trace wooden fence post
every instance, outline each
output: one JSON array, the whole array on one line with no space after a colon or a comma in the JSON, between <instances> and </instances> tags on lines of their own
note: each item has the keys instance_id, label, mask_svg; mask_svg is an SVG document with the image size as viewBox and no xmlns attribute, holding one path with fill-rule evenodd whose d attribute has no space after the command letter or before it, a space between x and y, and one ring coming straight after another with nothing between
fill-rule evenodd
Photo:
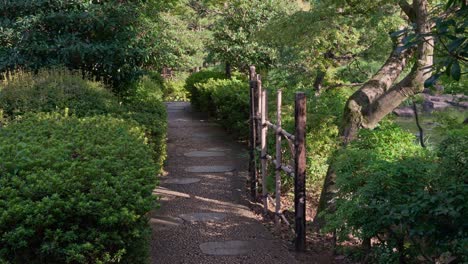
<instances>
[{"instance_id":1,"label":"wooden fence post","mask_svg":"<svg viewBox=\"0 0 468 264\"><path fill-rule=\"evenodd\" d=\"M267 214L268 210L268 203L267 180L267 161L268 163L267 156L267 134L268 126L266 125L267 115L267 91L262 89L261 94L261 163L262 185L262 197L264 208L264 213Z\"/></svg>"},{"instance_id":2,"label":"wooden fence post","mask_svg":"<svg viewBox=\"0 0 468 264\"><path fill-rule=\"evenodd\" d=\"M305 93L301 92L296 93L295 104L295 186L294 190L295 198L295 233L296 231L295 247L297 251L305 251L305 246L306 238L305 233L306 229L305 206L306 201L305 188L306 166L306 151L305 146L306 124L306 98Z\"/></svg>"},{"instance_id":3,"label":"wooden fence post","mask_svg":"<svg viewBox=\"0 0 468 264\"><path fill-rule=\"evenodd\" d=\"M255 67L251 66L249 71L250 81L250 127L249 144L250 142L249 149L249 165L250 181L250 185L251 197L252 201L255 201L257 196L257 166L255 156L255 149L257 144L256 141L256 130L257 126L256 113L257 111L255 106L257 101L256 96L255 98L256 92L256 88L257 84L256 77Z\"/></svg>"},{"instance_id":4,"label":"wooden fence post","mask_svg":"<svg viewBox=\"0 0 468 264\"><path fill-rule=\"evenodd\" d=\"M262 95L261 97L262 91L262 82L261 75L257 73L256 78L255 95L257 100L256 105L256 117L258 118L256 124L257 122L257 130L256 128L257 136L257 142L260 143L261 143L261 131L262 127L260 118L262 101Z\"/></svg>"},{"instance_id":5,"label":"wooden fence post","mask_svg":"<svg viewBox=\"0 0 468 264\"><path fill-rule=\"evenodd\" d=\"M275 203L276 201L275 210L275 220L277 225L279 225L281 221L280 215L281 205L281 172L282 160L281 143L282 137L281 133L282 125L281 115L282 113L281 109L282 105L282 91L278 89L277 94L277 120L276 143L276 155L275 190L276 191L275 196Z\"/></svg>"}]
</instances>

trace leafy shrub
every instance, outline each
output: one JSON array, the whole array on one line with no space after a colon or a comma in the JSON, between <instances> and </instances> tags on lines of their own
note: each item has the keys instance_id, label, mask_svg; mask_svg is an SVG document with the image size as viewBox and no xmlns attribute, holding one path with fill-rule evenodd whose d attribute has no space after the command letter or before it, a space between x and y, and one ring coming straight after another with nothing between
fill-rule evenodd
<instances>
[{"instance_id":1,"label":"leafy shrub","mask_svg":"<svg viewBox=\"0 0 468 264\"><path fill-rule=\"evenodd\" d=\"M224 73L215 71L204 70L193 74L189 76L186 80L185 85L185 89L189 92L189 97L194 107L199 108L204 106L204 98L202 94L201 95L199 89L195 86L205 83L211 79L225 79Z\"/></svg>"},{"instance_id":2,"label":"leafy shrub","mask_svg":"<svg viewBox=\"0 0 468 264\"><path fill-rule=\"evenodd\" d=\"M322 186L325 175L328 168L328 161L338 144L338 128L340 124L343 110L347 97L352 93L352 89L327 89L319 95L307 94L308 106L307 110L308 122L306 139L307 145L307 176L308 192L314 195L318 195ZM192 101L199 110L210 113L219 119L221 124L237 136L244 139L248 137L249 97L248 80L236 77L230 80L201 78L204 74L197 73L188 78L186 87L192 87ZM283 128L292 133L294 132L294 89L290 90L283 90ZM269 117L274 117L276 110L275 96L277 92L271 93L269 89ZM268 149L271 155L275 156L275 139L273 133L268 134ZM291 177L283 177L284 192L289 190L294 186ZM282 154L286 163L293 158L291 153L287 151ZM271 187L274 187L274 177L269 177ZM283 140L283 149L288 149L287 143ZM203 81L197 82L199 78Z\"/></svg>"},{"instance_id":3,"label":"leafy shrub","mask_svg":"<svg viewBox=\"0 0 468 264\"><path fill-rule=\"evenodd\" d=\"M134 99L136 98L140 100L146 100L163 101L163 93L164 81L160 74L153 72L149 72L146 74L141 76L137 81L133 82L127 90L131 92L129 94L127 99Z\"/></svg>"},{"instance_id":4,"label":"leafy shrub","mask_svg":"<svg viewBox=\"0 0 468 264\"><path fill-rule=\"evenodd\" d=\"M147 239L149 232L146 214L154 205L152 191L156 184L156 171L144 133L136 122L104 116L88 117L82 118L62 116L55 114L38 114L26 117L20 122L16 122L0 130L0 212L0 261L17 263L144 263L147 256Z\"/></svg>"},{"instance_id":5,"label":"leafy shrub","mask_svg":"<svg viewBox=\"0 0 468 264\"><path fill-rule=\"evenodd\" d=\"M322 187L325 176L327 172L330 158L338 147L339 141L338 139L340 123L342 119L342 115L347 98L351 95L353 89L332 89L323 91L319 96L312 95L308 95L307 107L307 118L308 122L306 138L307 164L307 183L308 191L314 195L318 195Z\"/></svg>"},{"instance_id":6,"label":"leafy shrub","mask_svg":"<svg viewBox=\"0 0 468 264\"><path fill-rule=\"evenodd\" d=\"M59 3L39 0L29 1L10 1L2 3L0 11L3 15L0 24L1 31L0 40L0 72L21 68L31 70L60 65L86 72L112 85L113 91L122 94L126 92L123 88L127 87L127 83L136 80L144 68L157 64L160 58L156 55L161 47L158 40L160 36L158 31L154 29L155 20L152 12L147 12L150 3L143 1L64 1ZM155 2L150 4L155 8Z\"/></svg>"},{"instance_id":7,"label":"leafy shrub","mask_svg":"<svg viewBox=\"0 0 468 264\"><path fill-rule=\"evenodd\" d=\"M394 126L385 126L374 131L362 130L358 139L345 149L339 152L336 157L336 166L338 193L336 213L328 216L328 230L336 230L340 239L345 240L352 234L356 237L364 240L374 238L380 241L374 245L371 256L375 263L396 263L421 258L431 262L438 258L454 256L460 260L466 256L467 230L468 190L466 180L466 151L468 147L467 130L450 135L438 152L439 157L429 150L422 149L414 143L414 136Z\"/></svg>"},{"instance_id":8,"label":"leafy shrub","mask_svg":"<svg viewBox=\"0 0 468 264\"><path fill-rule=\"evenodd\" d=\"M166 157L167 120L167 114L165 106L162 102L148 98L146 100L135 98L127 101L125 104L126 108L126 112L124 115L127 119L136 120L144 129L146 135L153 150L153 157L159 168L159 172L161 172L163 167L163 163Z\"/></svg>"},{"instance_id":9,"label":"leafy shrub","mask_svg":"<svg viewBox=\"0 0 468 264\"><path fill-rule=\"evenodd\" d=\"M244 139L248 137L249 129L249 89L248 82L234 78L229 80L214 80L212 79L202 86L207 90L214 91L211 95L216 111L216 116L220 121L221 124L230 132L236 136Z\"/></svg>"},{"instance_id":10,"label":"leafy shrub","mask_svg":"<svg viewBox=\"0 0 468 264\"><path fill-rule=\"evenodd\" d=\"M188 97L189 94L185 88L185 80L183 79L172 79L174 80L169 80L165 81L163 90L164 96L165 101L187 101Z\"/></svg>"},{"instance_id":11,"label":"leafy shrub","mask_svg":"<svg viewBox=\"0 0 468 264\"><path fill-rule=\"evenodd\" d=\"M101 83L83 79L79 73L61 69L54 70L41 70L36 74L25 72L16 72L10 81L4 81L4 84L0 86L0 108L5 116L10 120L27 113L34 112L49 112L69 108L71 113L80 117L93 115L113 113L121 113L123 109L119 104L117 98L105 89Z\"/></svg>"},{"instance_id":12,"label":"leafy shrub","mask_svg":"<svg viewBox=\"0 0 468 264\"><path fill-rule=\"evenodd\" d=\"M142 77L135 85L134 93L125 99L123 104L99 82L84 80L80 74L66 70L41 70L38 74L26 73L17 73L11 81L7 81L0 91L0 109L5 117L3 124L27 113L48 112L62 111L64 109L69 109L69 113L78 117L82 117L98 115L110 115L121 118L125 118L138 121L144 128L154 151L153 155L160 168L166 156L165 152L166 126L166 110L161 100L162 94L160 89L162 80L157 75L151 74Z\"/></svg>"},{"instance_id":13,"label":"leafy shrub","mask_svg":"<svg viewBox=\"0 0 468 264\"><path fill-rule=\"evenodd\" d=\"M243 80L234 78L230 79L210 79L202 83L196 83L195 86L199 97L195 100L201 105L198 108L203 111L208 112L215 116L225 128L239 138L247 138L249 130L248 124L249 114L249 90L248 83Z\"/></svg>"}]
</instances>

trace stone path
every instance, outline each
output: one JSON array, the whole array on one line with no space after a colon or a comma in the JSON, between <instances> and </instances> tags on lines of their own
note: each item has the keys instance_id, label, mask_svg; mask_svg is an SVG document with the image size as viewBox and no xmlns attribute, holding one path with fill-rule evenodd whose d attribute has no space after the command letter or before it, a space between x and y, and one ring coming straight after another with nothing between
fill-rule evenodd
<instances>
[{"instance_id":1,"label":"stone path","mask_svg":"<svg viewBox=\"0 0 468 264\"><path fill-rule=\"evenodd\" d=\"M293 255L282 241L275 239L257 219L247 206L244 192L246 176L247 152L241 145L230 139L218 125L207 120L200 114L192 111L189 103L167 103L169 128L168 135L168 159L166 168L168 175L162 177L160 186L153 192L160 197L161 207L151 214L152 236L151 251L152 263L170 264L175 263L198 263L202 264L235 263L297 263Z\"/></svg>"}]
</instances>

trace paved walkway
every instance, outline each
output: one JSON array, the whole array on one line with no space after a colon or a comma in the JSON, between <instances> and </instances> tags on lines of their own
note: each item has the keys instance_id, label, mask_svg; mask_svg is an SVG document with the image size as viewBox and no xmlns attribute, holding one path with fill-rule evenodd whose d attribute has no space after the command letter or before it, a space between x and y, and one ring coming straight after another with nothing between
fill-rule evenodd
<instances>
[{"instance_id":1,"label":"paved walkway","mask_svg":"<svg viewBox=\"0 0 468 264\"><path fill-rule=\"evenodd\" d=\"M152 263L170 264L175 263L198 263L202 264L235 263L297 263L285 243L274 238L258 220L246 205L245 186L247 158L245 149L233 140L216 124L203 119L203 115L191 111L190 103L167 103L169 128L167 175L162 177L160 186L155 191L161 198L161 207L153 213L151 221L153 229L151 249Z\"/></svg>"}]
</instances>

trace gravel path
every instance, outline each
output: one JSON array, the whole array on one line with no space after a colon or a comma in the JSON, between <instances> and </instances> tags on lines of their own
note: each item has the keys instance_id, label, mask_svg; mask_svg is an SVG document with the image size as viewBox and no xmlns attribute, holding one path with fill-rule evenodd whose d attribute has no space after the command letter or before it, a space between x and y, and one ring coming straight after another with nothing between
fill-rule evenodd
<instances>
[{"instance_id":1,"label":"gravel path","mask_svg":"<svg viewBox=\"0 0 468 264\"><path fill-rule=\"evenodd\" d=\"M257 219L247 206L244 189L246 176L247 152L242 146L234 141L216 124L204 119L202 115L191 111L190 103L167 103L169 128L168 148L167 175L162 177L160 186L155 191L161 198L161 207L153 213L151 221L153 230L151 248L152 263L198 263L202 264L235 263L297 263L293 255L282 241L275 239Z\"/></svg>"}]
</instances>

